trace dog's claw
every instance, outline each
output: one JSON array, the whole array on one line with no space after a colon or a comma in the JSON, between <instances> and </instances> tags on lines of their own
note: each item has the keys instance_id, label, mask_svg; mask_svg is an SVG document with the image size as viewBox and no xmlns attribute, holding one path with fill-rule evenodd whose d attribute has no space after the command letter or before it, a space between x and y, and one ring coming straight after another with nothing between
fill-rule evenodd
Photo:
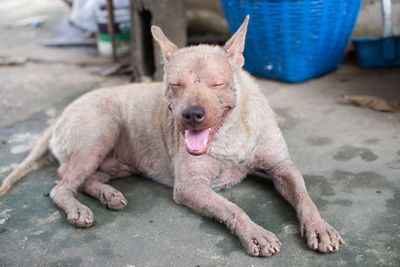
<instances>
[{"instance_id":1,"label":"dog's claw","mask_svg":"<svg viewBox=\"0 0 400 267\"><path fill-rule=\"evenodd\" d=\"M301 227L305 229L305 237L306 235L308 245L310 249L318 251L322 253L328 253L336 251L340 248L338 247L344 243L340 236L338 232L326 222L321 220L317 222L306 223Z\"/></svg>"},{"instance_id":2,"label":"dog's claw","mask_svg":"<svg viewBox=\"0 0 400 267\"><path fill-rule=\"evenodd\" d=\"M124 198L122 194L119 196L115 196L111 198L107 205L110 209L115 210L120 210L124 208L127 204L127 202L125 198Z\"/></svg>"},{"instance_id":3,"label":"dog's claw","mask_svg":"<svg viewBox=\"0 0 400 267\"><path fill-rule=\"evenodd\" d=\"M67 218L69 222L77 227L86 228L86 227L90 227L94 225L94 219L92 211L87 207L79 203L75 203L76 207L75 207L68 211Z\"/></svg>"},{"instance_id":4,"label":"dog's claw","mask_svg":"<svg viewBox=\"0 0 400 267\"><path fill-rule=\"evenodd\" d=\"M100 200L104 205L113 210L120 210L124 208L127 204L128 203L127 201L121 192L115 190L110 188L110 190L103 190L103 191L100 195Z\"/></svg>"},{"instance_id":5,"label":"dog's claw","mask_svg":"<svg viewBox=\"0 0 400 267\"><path fill-rule=\"evenodd\" d=\"M243 245L246 249L248 254L255 256L267 257L271 256L280 251L280 243L276 236L272 233L255 224L254 223L252 235L248 236L248 231L245 232L244 235L238 234L241 240Z\"/></svg>"}]
</instances>

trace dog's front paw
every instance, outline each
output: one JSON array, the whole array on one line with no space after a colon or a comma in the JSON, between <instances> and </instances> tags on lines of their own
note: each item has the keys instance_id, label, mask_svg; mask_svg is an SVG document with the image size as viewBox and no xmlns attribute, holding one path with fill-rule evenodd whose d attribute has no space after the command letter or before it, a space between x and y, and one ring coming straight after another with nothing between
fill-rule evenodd
<instances>
[{"instance_id":1,"label":"dog's front paw","mask_svg":"<svg viewBox=\"0 0 400 267\"><path fill-rule=\"evenodd\" d=\"M344 244L344 242L337 231L331 226L322 219L317 221L311 222L302 223L301 228L301 232L302 238L305 234L307 241L307 243L310 249L318 251L322 253L328 253L333 252L338 250L340 245Z\"/></svg>"},{"instance_id":2,"label":"dog's front paw","mask_svg":"<svg viewBox=\"0 0 400 267\"><path fill-rule=\"evenodd\" d=\"M124 196L120 192L116 191L117 192L114 192L112 197L110 199L107 205L108 207L109 208L113 210L120 210L124 208L127 204L127 201Z\"/></svg>"},{"instance_id":3,"label":"dog's front paw","mask_svg":"<svg viewBox=\"0 0 400 267\"><path fill-rule=\"evenodd\" d=\"M269 257L280 251L281 243L275 234L266 230L260 226L253 224L250 229L246 229L243 233L239 233L239 236L243 245L249 255L253 256Z\"/></svg>"},{"instance_id":4,"label":"dog's front paw","mask_svg":"<svg viewBox=\"0 0 400 267\"><path fill-rule=\"evenodd\" d=\"M127 204L128 203L126 199L121 192L118 191L109 186L110 187L105 187L102 191L99 198L103 205L107 206L109 209L116 210L122 210Z\"/></svg>"},{"instance_id":5,"label":"dog's front paw","mask_svg":"<svg viewBox=\"0 0 400 267\"><path fill-rule=\"evenodd\" d=\"M94 217L92 211L87 207L83 205L78 202L77 201L69 211L68 210L67 218L70 223L77 227L84 228L90 227L94 225Z\"/></svg>"}]
</instances>

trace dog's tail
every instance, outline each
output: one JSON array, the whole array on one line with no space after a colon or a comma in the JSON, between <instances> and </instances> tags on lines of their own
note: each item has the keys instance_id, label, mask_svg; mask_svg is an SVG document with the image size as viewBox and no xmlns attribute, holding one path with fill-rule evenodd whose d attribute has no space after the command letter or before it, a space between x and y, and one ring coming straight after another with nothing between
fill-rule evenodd
<instances>
[{"instance_id":1,"label":"dog's tail","mask_svg":"<svg viewBox=\"0 0 400 267\"><path fill-rule=\"evenodd\" d=\"M5 195L11 188L14 184L20 180L29 173L55 161L55 157L51 152L49 148L49 143L55 123L53 123L50 127L46 129L42 136L39 139L25 160L19 165L4 179L0 188L0 195Z\"/></svg>"}]
</instances>

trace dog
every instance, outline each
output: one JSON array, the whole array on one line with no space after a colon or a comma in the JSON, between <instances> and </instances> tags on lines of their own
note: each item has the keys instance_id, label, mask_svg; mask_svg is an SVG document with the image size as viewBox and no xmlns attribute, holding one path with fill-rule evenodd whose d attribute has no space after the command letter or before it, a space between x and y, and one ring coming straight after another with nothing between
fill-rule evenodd
<instances>
[{"instance_id":1,"label":"dog","mask_svg":"<svg viewBox=\"0 0 400 267\"><path fill-rule=\"evenodd\" d=\"M152 25L151 32L156 42L160 45L164 62L164 83L131 84L124 86L95 90L79 98L68 106L53 124L46 130L25 160L5 178L0 189L2 194L8 192L12 185L29 172L56 158L60 164L58 175L61 180L50 192L50 196L56 205L66 213L68 221L77 227L91 227L94 223L94 218L91 210L76 200L75 196L78 189L98 199L110 209L120 210L128 204L122 193L105 183L111 179L140 174L173 188L173 199L177 203L225 224L229 230L239 238L247 253L253 256L268 257L280 251L281 243L275 235L253 222L245 212L215 192L240 182L250 172L261 172L270 176L278 192L295 208L300 222L301 235L306 237L309 248L324 253L336 251L344 243L338 232L323 220L307 192L303 178L290 159L286 145L269 104L252 77L242 69L244 62L243 52L249 16L247 16L241 26L223 47L218 46L200 45L180 49L167 38L159 27Z\"/></svg>"}]
</instances>

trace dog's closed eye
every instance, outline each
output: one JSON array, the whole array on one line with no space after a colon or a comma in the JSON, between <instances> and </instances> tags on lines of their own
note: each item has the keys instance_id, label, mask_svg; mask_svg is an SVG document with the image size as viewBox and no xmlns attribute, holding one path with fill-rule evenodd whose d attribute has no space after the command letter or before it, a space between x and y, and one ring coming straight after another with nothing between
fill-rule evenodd
<instances>
[{"instance_id":1,"label":"dog's closed eye","mask_svg":"<svg viewBox=\"0 0 400 267\"><path fill-rule=\"evenodd\" d=\"M179 89L184 87L183 84L179 83L170 83L168 86L173 89Z\"/></svg>"},{"instance_id":2,"label":"dog's closed eye","mask_svg":"<svg viewBox=\"0 0 400 267\"><path fill-rule=\"evenodd\" d=\"M214 83L213 82L212 87L216 88L220 88L220 87L224 86L224 83Z\"/></svg>"}]
</instances>

